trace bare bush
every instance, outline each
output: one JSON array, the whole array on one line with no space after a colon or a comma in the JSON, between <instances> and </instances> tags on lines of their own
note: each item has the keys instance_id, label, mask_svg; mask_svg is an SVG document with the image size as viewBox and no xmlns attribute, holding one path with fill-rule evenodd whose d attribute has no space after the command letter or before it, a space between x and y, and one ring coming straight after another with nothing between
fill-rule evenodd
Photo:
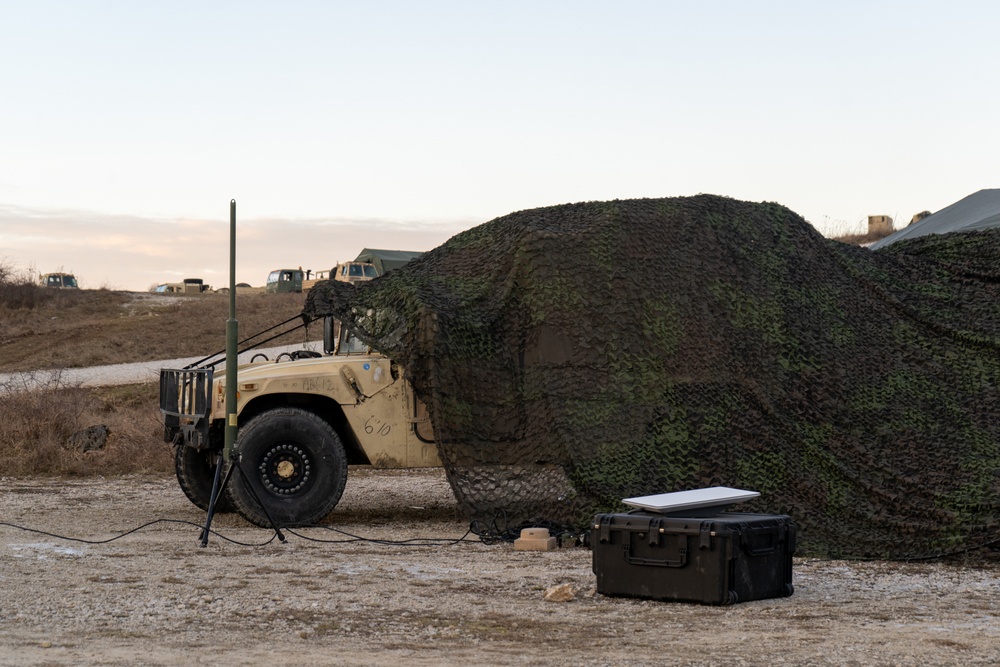
<instances>
[{"instance_id":1,"label":"bare bush","mask_svg":"<svg viewBox=\"0 0 1000 667\"><path fill-rule=\"evenodd\" d=\"M27 373L7 382L0 390L0 409L6 417L0 424L0 447L10 475L22 475L37 472L56 472L62 465L62 444L73 432L79 423L86 394L75 387L66 387L57 373L41 374ZM25 388L33 385L40 388L31 390Z\"/></svg>"},{"instance_id":2,"label":"bare bush","mask_svg":"<svg viewBox=\"0 0 1000 667\"><path fill-rule=\"evenodd\" d=\"M173 473L173 451L171 446L163 440L163 425L158 403L158 383L147 383L99 388L91 391L95 402L86 416L88 423L107 423L112 432L108 446L90 458L92 471L99 471L104 474L149 473Z\"/></svg>"},{"instance_id":3,"label":"bare bush","mask_svg":"<svg viewBox=\"0 0 1000 667\"><path fill-rule=\"evenodd\" d=\"M0 286L9 283L14 272L14 267L10 260L6 258L0 258Z\"/></svg>"},{"instance_id":4,"label":"bare bush","mask_svg":"<svg viewBox=\"0 0 1000 667\"><path fill-rule=\"evenodd\" d=\"M0 311L5 310L15 311L35 309L42 303L52 296L51 291L47 292L34 281L34 268L30 267L25 270L18 270L8 259L0 260Z\"/></svg>"},{"instance_id":5,"label":"bare bush","mask_svg":"<svg viewBox=\"0 0 1000 667\"><path fill-rule=\"evenodd\" d=\"M173 468L170 447L162 441L155 385L130 385L89 390L65 384L58 372L22 374L0 386L0 409L6 417L0 422L0 454L5 462L5 474L12 476L49 475L85 476L99 474L166 472ZM74 433L96 424L106 424L112 434L103 450L84 451L70 444Z\"/></svg>"},{"instance_id":6,"label":"bare bush","mask_svg":"<svg viewBox=\"0 0 1000 667\"><path fill-rule=\"evenodd\" d=\"M34 265L30 263L26 269L18 269L14 263L8 258L0 258L0 285L18 285L29 284L33 285L37 284L36 279L39 275Z\"/></svg>"},{"instance_id":7,"label":"bare bush","mask_svg":"<svg viewBox=\"0 0 1000 667\"><path fill-rule=\"evenodd\" d=\"M0 283L0 307L10 310L32 310L38 308L41 304L51 300L53 292L34 284L21 282Z\"/></svg>"},{"instance_id":8,"label":"bare bush","mask_svg":"<svg viewBox=\"0 0 1000 667\"><path fill-rule=\"evenodd\" d=\"M870 245L893 233L896 230L884 230L873 232L861 232L845 234L839 236L833 237L833 240L839 241L846 244L864 246Z\"/></svg>"}]
</instances>

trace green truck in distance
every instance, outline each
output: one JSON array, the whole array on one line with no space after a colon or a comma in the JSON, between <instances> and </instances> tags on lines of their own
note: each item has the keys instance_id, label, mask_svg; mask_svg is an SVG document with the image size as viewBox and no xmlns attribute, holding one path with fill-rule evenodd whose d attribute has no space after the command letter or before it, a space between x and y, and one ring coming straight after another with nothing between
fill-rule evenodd
<instances>
[{"instance_id":1,"label":"green truck in distance","mask_svg":"<svg viewBox=\"0 0 1000 667\"><path fill-rule=\"evenodd\" d=\"M293 293L302 292L303 288L303 281L305 273L301 267L297 269L280 269L272 271L268 276L265 286L266 293Z\"/></svg>"}]
</instances>

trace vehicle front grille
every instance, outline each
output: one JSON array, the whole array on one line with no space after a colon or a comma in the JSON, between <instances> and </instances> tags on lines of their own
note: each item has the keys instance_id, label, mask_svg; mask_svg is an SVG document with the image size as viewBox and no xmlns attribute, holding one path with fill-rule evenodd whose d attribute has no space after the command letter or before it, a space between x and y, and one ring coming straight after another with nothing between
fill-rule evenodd
<instances>
[{"instance_id":1,"label":"vehicle front grille","mask_svg":"<svg viewBox=\"0 0 1000 667\"><path fill-rule=\"evenodd\" d=\"M165 439L176 442L176 437L180 432L184 441L197 447L208 441L211 407L211 394L213 382L214 369L210 367L197 369L160 369L160 409L164 416Z\"/></svg>"},{"instance_id":2,"label":"vehicle front grille","mask_svg":"<svg viewBox=\"0 0 1000 667\"><path fill-rule=\"evenodd\" d=\"M210 410L211 392L214 368L180 370L170 369L160 369L160 409L164 414L190 418L207 417Z\"/></svg>"}]
</instances>

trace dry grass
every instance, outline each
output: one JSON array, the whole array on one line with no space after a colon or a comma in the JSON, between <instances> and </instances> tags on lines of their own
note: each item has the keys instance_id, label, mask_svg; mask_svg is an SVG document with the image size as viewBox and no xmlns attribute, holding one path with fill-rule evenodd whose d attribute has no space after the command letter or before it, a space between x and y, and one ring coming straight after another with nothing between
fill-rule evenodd
<instances>
[{"instance_id":1,"label":"dry grass","mask_svg":"<svg viewBox=\"0 0 1000 667\"><path fill-rule=\"evenodd\" d=\"M102 290L52 290L31 285L0 285L0 372L83 367L203 355L224 349L229 303L227 296L220 294L181 296ZM304 300L303 294L239 295L237 302L237 317L241 339L300 313ZM299 332L275 343L302 341L303 332ZM310 327L312 338L322 334L319 325Z\"/></svg>"},{"instance_id":2,"label":"dry grass","mask_svg":"<svg viewBox=\"0 0 1000 667\"><path fill-rule=\"evenodd\" d=\"M178 296L106 290L55 290L39 287L0 268L0 372L26 372L207 355L224 349L229 297L221 294ZM88 389L66 385L57 374L40 389L27 391L21 386L0 386L0 456L5 462L3 476L59 475L72 476L114 475L126 473L173 473L172 450L162 439L162 423L158 407L157 384L148 384ZM305 298L302 294L238 295L237 314L241 339L299 314ZM111 434L103 450L86 452L67 443L74 432L99 424L108 425ZM273 342L290 343L304 340L302 330ZM310 326L310 339L322 335L321 326Z\"/></svg>"},{"instance_id":3,"label":"dry grass","mask_svg":"<svg viewBox=\"0 0 1000 667\"><path fill-rule=\"evenodd\" d=\"M162 441L162 431L157 404L157 386L152 384L86 389L64 385L56 376L44 388L27 391L0 391L0 409L6 417L0 422L0 455L5 460L4 475L17 477L39 475L87 476L132 473L164 473L172 470L172 452L168 444ZM110 434L104 449L86 452L69 442L72 434L85 428L101 424L109 426Z\"/></svg>"},{"instance_id":4,"label":"dry grass","mask_svg":"<svg viewBox=\"0 0 1000 667\"><path fill-rule=\"evenodd\" d=\"M879 232L870 232L846 234L832 238L834 240L853 245L864 246L872 244L891 234L896 230Z\"/></svg>"}]
</instances>

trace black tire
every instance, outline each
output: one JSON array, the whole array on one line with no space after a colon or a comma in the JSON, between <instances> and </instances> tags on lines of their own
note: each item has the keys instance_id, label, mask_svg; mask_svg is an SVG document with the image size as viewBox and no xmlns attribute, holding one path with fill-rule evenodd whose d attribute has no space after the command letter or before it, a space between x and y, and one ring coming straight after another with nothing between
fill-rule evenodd
<instances>
[{"instance_id":1,"label":"black tire","mask_svg":"<svg viewBox=\"0 0 1000 667\"><path fill-rule=\"evenodd\" d=\"M218 453L204 450L200 451L181 445L177 445L175 453L175 472L180 487L190 501L202 510L208 510L214 480L215 470ZM224 513L235 511L226 494L224 493L218 497L215 512ZM224 467L223 475L227 472Z\"/></svg>"},{"instance_id":2,"label":"black tire","mask_svg":"<svg viewBox=\"0 0 1000 667\"><path fill-rule=\"evenodd\" d=\"M333 510L343 493L347 475L346 454L340 438L329 424L313 413L297 408L276 408L260 414L240 428L236 446L236 457L242 470L235 470L226 490L237 512L250 522L263 527L270 527L268 513L280 527L291 527L317 523ZM255 494L266 507L266 514L258 503Z\"/></svg>"}]
</instances>

